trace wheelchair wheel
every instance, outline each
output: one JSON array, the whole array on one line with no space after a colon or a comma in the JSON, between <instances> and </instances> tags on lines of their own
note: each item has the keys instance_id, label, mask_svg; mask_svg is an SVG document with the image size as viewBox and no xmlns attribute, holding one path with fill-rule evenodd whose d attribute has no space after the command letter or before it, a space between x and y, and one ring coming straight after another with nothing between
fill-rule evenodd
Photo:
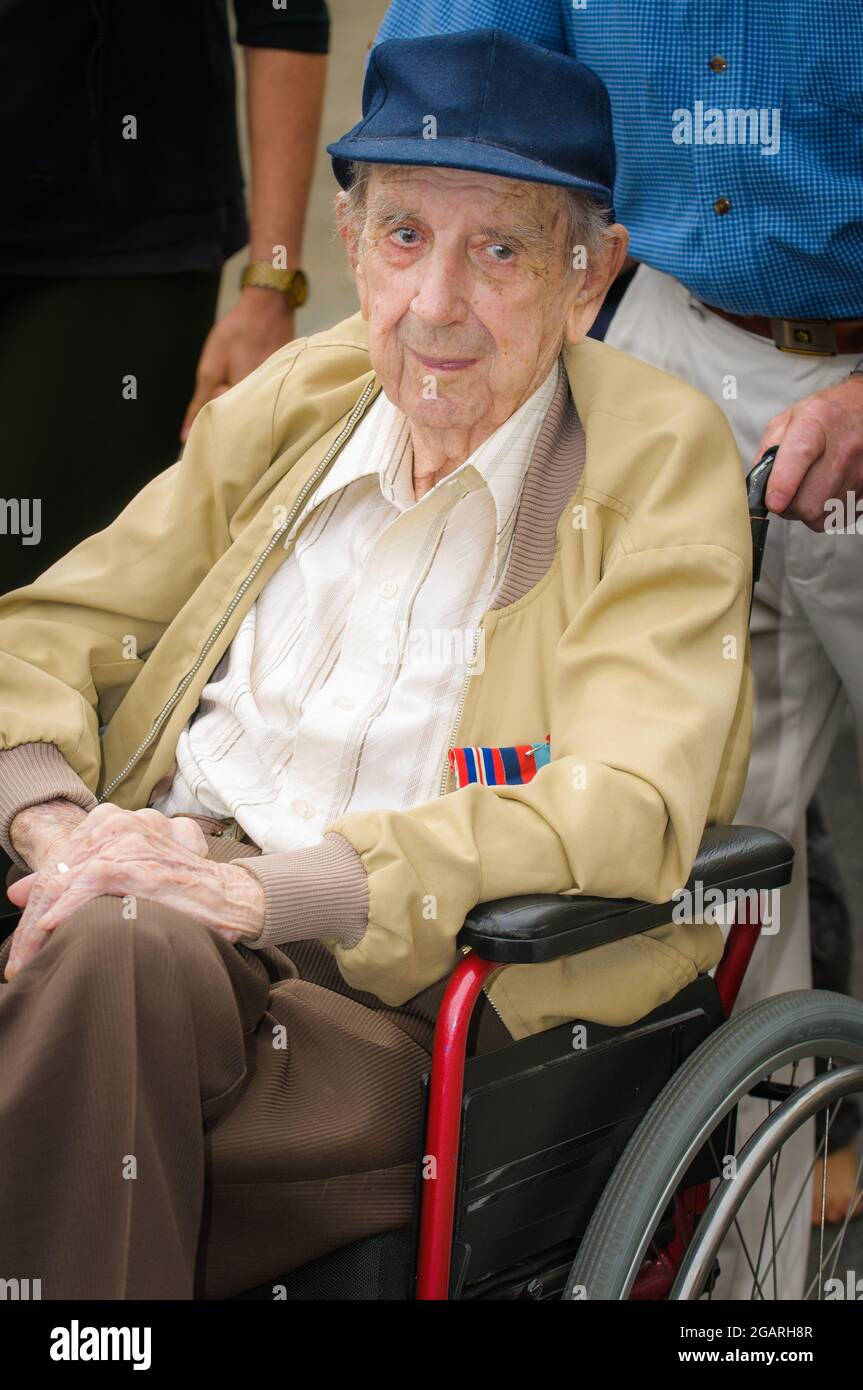
<instances>
[{"instance_id":1,"label":"wheelchair wheel","mask_svg":"<svg viewBox=\"0 0 863 1390\"><path fill-rule=\"evenodd\" d=\"M829 1142L830 1127L847 1097L863 1091L863 1003L827 991L797 991L758 1002L721 1026L687 1060L662 1091L634 1133L603 1192L578 1251L563 1295L564 1299L625 1300L634 1297L769 1299L819 1297L839 1264L848 1223L825 1231L826 1170L815 1191L822 1221L814 1231L815 1256L806 1268L813 1198L813 1170ZM721 1177L693 1188L686 1180L687 1170L706 1145ZM648 1269L667 1271L666 1292L641 1292ZM737 1105L739 1120L747 1106L744 1133L730 1140L729 1117ZM816 1144L813 1118L818 1116L822 1137ZM862 1157L857 1170L857 1194L861 1192ZM733 1274L733 1292L721 1287ZM816 1058L827 1068L815 1075Z\"/></svg>"}]
</instances>

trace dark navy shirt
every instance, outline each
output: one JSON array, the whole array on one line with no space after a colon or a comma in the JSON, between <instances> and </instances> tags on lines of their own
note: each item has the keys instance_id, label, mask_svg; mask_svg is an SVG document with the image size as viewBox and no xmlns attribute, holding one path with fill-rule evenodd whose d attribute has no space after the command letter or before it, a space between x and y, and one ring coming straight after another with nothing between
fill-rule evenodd
<instances>
[{"instance_id":1,"label":"dark navy shirt","mask_svg":"<svg viewBox=\"0 0 863 1390\"><path fill-rule=\"evenodd\" d=\"M189 270L218 271L226 259L249 240L236 122L234 66L227 0L0 0L0 273L50 275L159 273ZM287 0L281 9L268 0L232 0L239 44L323 54L329 46L329 20L325 0Z\"/></svg>"}]
</instances>

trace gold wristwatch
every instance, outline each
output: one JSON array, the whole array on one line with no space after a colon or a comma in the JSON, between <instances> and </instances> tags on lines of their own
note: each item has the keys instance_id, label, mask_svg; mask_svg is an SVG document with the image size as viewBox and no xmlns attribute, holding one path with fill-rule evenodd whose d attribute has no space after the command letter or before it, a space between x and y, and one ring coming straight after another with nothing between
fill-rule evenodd
<instances>
[{"instance_id":1,"label":"gold wristwatch","mask_svg":"<svg viewBox=\"0 0 863 1390\"><path fill-rule=\"evenodd\" d=\"M254 261L244 266L240 282L240 288L251 286L275 290L285 294L291 307L300 307L307 301L309 288L307 276L302 269L286 270L278 269L267 261Z\"/></svg>"}]
</instances>

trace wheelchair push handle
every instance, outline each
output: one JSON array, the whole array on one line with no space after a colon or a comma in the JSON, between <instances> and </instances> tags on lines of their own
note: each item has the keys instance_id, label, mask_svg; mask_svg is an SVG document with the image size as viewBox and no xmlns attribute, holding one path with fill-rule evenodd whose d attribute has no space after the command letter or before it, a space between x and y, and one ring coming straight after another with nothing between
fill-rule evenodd
<instances>
[{"instance_id":1,"label":"wheelchair push handle","mask_svg":"<svg viewBox=\"0 0 863 1390\"><path fill-rule=\"evenodd\" d=\"M753 570L753 587L760 577L769 519L769 514L765 500L766 491L772 468L778 452L778 446L771 446L751 469L746 479L747 494L752 538Z\"/></svg>"}]
</instances>

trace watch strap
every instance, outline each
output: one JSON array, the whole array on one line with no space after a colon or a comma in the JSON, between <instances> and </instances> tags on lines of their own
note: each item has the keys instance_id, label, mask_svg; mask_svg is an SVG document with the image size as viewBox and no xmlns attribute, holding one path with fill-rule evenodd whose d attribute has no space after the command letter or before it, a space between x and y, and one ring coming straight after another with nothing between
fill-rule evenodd
<instances>
[{"instance_id":1,"label":"watch strap","mask_svg":"<svg viewBox=\"0 0 863 1390\"><path fill-rule=\"evenodd\" d=\"M308 296L308 279L301 269L286 270L277 268L267 261L252 261L244 267L240 281L241 289L250 286L276 290L288 296L292 304L297 307L305 303Z\"/></svg>"}]
</instances>

